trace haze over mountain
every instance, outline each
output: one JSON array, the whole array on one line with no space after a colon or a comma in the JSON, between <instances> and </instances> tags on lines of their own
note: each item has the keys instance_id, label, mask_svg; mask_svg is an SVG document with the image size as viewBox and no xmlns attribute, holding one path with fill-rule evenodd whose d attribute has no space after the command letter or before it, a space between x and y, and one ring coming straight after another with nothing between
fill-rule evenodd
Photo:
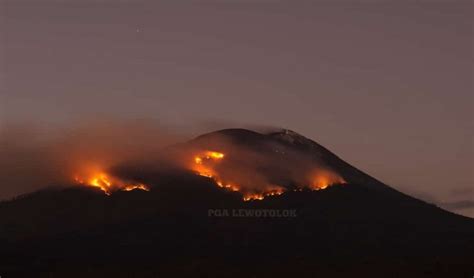
<instances>
[{"instance_id":1,"label":"haze over mountain","mask_svg":"<svg viewBox=\"0 0 474 278\"><path fill-rule=\"evenodd\" d=\"M287 127L316 140L359 168L402 191L434 203L448 205L457 212L474 218L474 207L466 206L474 197L473 97L472 40L473 36L472 19L473 2L466 0L432 1L395 0L307 1L193 1L41 0L2 0L0 6L0 124L0 144L10 123L27 124L50 132L56 126L63 127L68 135L79 125L89 125L103 119L125 120L148 119L190 129L204 123L201 132L233 126L245 127L249 124ZM27 186L14 190L7 184L27 177L2 175L8 182L0 191L0 200L31 189ZM37 133L26 133L18 141L37 142ZM28 167L20 163L19 167L8 167L7 174ZM44 156L44 148L34 152L35 161ZM38 166L27 169L38 174Z\"/></svg>"},{"instance_id":2,"label":"haze over mountain","mask_svg":"<svg viewBox=\"0 0 474 278\"><path fill-rule=\"evenodd\" d=\"M371 277L460 277L473 274L472 254L474 250L474 220L448 212L399 192L353 167L322 146L292 131L285 130L264 134L242 129L228 129L202 135L188 142L166 147L159 165L135 161L109 169L108 175L34 192L0 204L0 272L10 276L39 277L101 277L105 276L126 277L168 277L249 277L286 277L290 275L302 277L363 275ZM293 216L279 217L245 216L245 213L264 210L294 211ZM110 178L142 184L147 188L125 191L125 187L111 187L115 181ZM244 214L239 216L233 213L243 209Z\"/></svg>"},{"instance_id":3,"label":"haze over mountain","mask_svg":"<svg viewBox=\"0 0 474 278\"><path fill-rule=\"evenodd\" d=\"M0 0L0 278L19 277L255 277L473 277L474 205L473 36L473 1L359 0L330 1L258 0L192 1L120 0Z\"/></svg>"}]
</instances>

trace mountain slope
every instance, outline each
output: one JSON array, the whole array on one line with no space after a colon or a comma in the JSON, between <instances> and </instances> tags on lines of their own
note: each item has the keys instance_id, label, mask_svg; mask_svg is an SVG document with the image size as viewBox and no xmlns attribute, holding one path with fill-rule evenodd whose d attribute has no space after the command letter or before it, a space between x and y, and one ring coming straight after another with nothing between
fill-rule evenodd
<instances>
[{"instance_id":1,"label":"mountain slope","mask_svg":"<svg viewBox=\"0 0 474 278\"><path fill-rule=\"evenodd\" d=\"M290 149L310 156L317 161L321 161L330 168L336 170L344 179L350 183L356 183L370 188L376 190L398 192L386 185L349 164L327 149L313 141L295 132L285 129L265 134L258 133L253 131L242 129L225 129L200 136L188 143L197 146L207 148L225 147L225 143L222 143L222 137L244 147L255 149L261 152L269 149L276 148Z\"/></svg>"},{"instance_id":2,"label":"mountain slope","mask_svg":"<svg viewBox=\"0 0 474 278\"><path fill-rule=\"evenodd\" d=\"M474 249L474 220L453 214L398 192L349 165L320 145L297 134L287 131L264 134L238 129L229 129L204 135L174 147L173 151L186 153L190 150L207 149L223 151L230 160L235 154L246 158L238 163L246 164L245 169L255 166L266 179L281 181L288 190L282 195L265 197L262 201L243 202L241 194L218 187L213 179L186 170L162 171L127 166L122 175L141 175L142 181L152 186L150 191L117 192L107 197L102 191L86 187L59 187L32 193L0 205L0 273L8 277L109 277L289 277L342 277L363 275L369 277L461 277L473 274L472 256ZM342 176L346 183L316 191L306 188L296 191L292 190L291 178L283 178L287 172L279 161L285 161L288 169L293 167L298 160L328 168ZM293 211L295 215L286 217L256 217L240 215L263 210ZM271 161L271 167L262 167L253 161Z\"/></svg>"}]
</instances>

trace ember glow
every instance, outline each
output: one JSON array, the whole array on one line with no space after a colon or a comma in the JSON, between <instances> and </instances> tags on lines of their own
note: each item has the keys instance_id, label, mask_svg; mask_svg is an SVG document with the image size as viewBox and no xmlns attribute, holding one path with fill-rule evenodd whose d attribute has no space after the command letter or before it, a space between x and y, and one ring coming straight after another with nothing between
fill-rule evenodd
<instances>
[{"instance_id":1,"label":"ember glow","mask_svg":"<svg viewBox=\"0 0 474 278\"><path fill-rule=\"evenodd\" d=\"M320 170L315 173L311 179L312 181L310 185L309 184L310 189L315 190L320 190L325 189L329 186L335 184L342 184L346 183L345 180L338 175L330 171L324 170Z\"/></svg>"},{"instance_id":2,"label":"ember glow","mask_svg":"<svg viewBox=\"0 0 474 278\"><path fill-rule=\"evenodd\" d=\"M231 177L224 176L219 173L219 164L221 164L226 156L224 153L213 151L203 151L194 155L193 162L191 168L196 174L212 179L218 187L232 191L240 192L243 196L243 201L261 200L269 196L277 196L283 194L287 189L282 186L271 184L267 184L254 190L249 190L248 185L244 187L240 184L231 181ZM308 179L295 189L292 191L303 191L303 189L316 190L322 190L334 184L342 184L346 182L338 175L330 171L318 169Z\"/></svg>"},{"instance_id":3,"label":"ember glow","mask_svg":"<svg viewBox=\"0 0 474 278\"><path fill-rule=\"evenodd\" d=\"M223 153L211 151L207 151L201 154L197 155L196 155L194 159L196 164L203 164L203 162L211 160L213 160L215 161L223 159L225 155Z\"/></svg>"},{"instance_id":4,"label":"ember glow","mask_svg":"<svg viewBox=\"0 0 474 278\"><path fill-rule=\"evenodd\" d=\"M282 194L286 191L283 188L279 187L278 188L278 189L267 191L266 191L263 193L250 193L244 194L243 199L245 201L259 200L263 200L265 197L272 196L277 196Z\"/></svg>"},{"instance_id":5,"label":"ember glow","mask_svg":"<svg viewBox=\"0 0 474 278\"><path fill-rule=\"evenodd\" d=\"M222 187L226 186L218 179L216 174L213 169L212 164L217 162L223 159L225 155L223 153L212 151L205 151L194 156L194 163L191 168L198 174L206 177L213 178L216 182L216 183Z\"/></svg>"},{"instance_id":6,"label":"ember glow","mask_svg":"<svg viewBox=\"0 0 474 278\"><path fill-rule=\"evenodd\" d=\"M344 179L334 172L327 169L323 169L315 164L314 168L310 167L302 170L297 167L289 176L288 181L292 184L279 184L273 179L269 178L256 170L260 165L266 165L267 160L255 162L252 160L253 156L239 152L234 152L228 155L220 151L212 150L203 150L199 151L193 150L186 160L186 168L192 170L195 174L209 178L220 188L241 194L243 200L247 201L262 200L267 197L278 196L288 191L321 190L335 184L341 184L345 183ZM87 174L76 175L74 179L76 183L87 186L96 187L103 191L105 194L109 195L117 191L123 191L142 190L149 191L149 187L145 184L121 178L102 170L102 167L88 168ZM293 167L292 163L288 161L288 167Z\"/></svg>"},{"instance_id":7,"label":"ember glow","mask_svg":"<svg viewBox=\"0 0 474 278\"><path fill-rule=\"evenodd\" d=\"M233 191L239 191L241 190L239 185L228 182L223 180L218 174L215 169L216 164L223 160L225 156L223 153L214 151L205 151L199 153L194 156L194 163L191 168L199 175L210 178L215 182L218 187Z\"/></svg>"},{"instance_id":8,"label":"ember glow","mask_svg":"<svg viewBox=\"0 0 474 278\"><path fill-rule=\"evenodd\" d=\"M95 172L85 177L77 175L74 178L75 182L79 184L98 188L102 190L106 195L110 195L112 193L116 191L131 191L136 189L139 190L149 191L149 187L141 183L128 182L124 180L114 176L109 175L104 172L100 171L101 172Z\"/></svg>"}]
</instances>

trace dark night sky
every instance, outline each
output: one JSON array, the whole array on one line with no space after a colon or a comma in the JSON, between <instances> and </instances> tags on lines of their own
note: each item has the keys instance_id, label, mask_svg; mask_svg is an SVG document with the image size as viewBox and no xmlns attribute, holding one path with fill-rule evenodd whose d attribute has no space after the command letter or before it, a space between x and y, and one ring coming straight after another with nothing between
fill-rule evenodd
<instances>
[{"instance_id":1,"label":"dark night sky","mask_svg":"<svg viewBox=\"0 0 474 278\"><path fill-rule=\"evenodd\" d=\"M311 138L330 149L347 161L398 189L433 202L442 203L474 201L473 96L473 1L466 1L250 1L174 1L2 0L1 5L1 42L2 53L0 114L2 122L26 122L41 126L66 125L102 118L127 119L142 118L155 119L173 126L211 126L230 127L250 124L286 127ZM474 217L473 207L456 211Z\"/></svg>"}]
</instances>

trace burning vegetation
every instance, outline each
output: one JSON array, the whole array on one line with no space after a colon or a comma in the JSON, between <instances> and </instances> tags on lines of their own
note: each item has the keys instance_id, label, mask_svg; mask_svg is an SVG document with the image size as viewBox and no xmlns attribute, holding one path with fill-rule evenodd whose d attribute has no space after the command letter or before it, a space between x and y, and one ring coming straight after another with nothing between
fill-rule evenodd
<instances>
[{"instance_id":1,"label":"burning vegetation","mask_svg":"<svg viewBox=\"0 0 474 278\"><path fill-rule=\"evenodd\" d=\"M98 188L102 190L106 195L110 195L112 193L116 191L125 191L140 190L149 191L149 187L147 185L140 183L129 182L117 177L109 175L104 172L98 171L100 172L95 172L88 176L84 177L76 175L74 178L75 182L79 183L79 184Z\"/></svg>"},{"instance_id":2,"label":"burning vegetation","mask_svg":"<svg viewBox=\"0 0 474 278\"><path fill-rule=\"evenodd\" d=\"M326 170L321 170L321 169L316 171L312 174L311 181L308 187L312 190L320 190L325 189L329 186L333 185L334 184L344 184L345 180L338 175L333 172Z\"/></svg>"},{"instance_id":3,"label":"burning vegetation","mask_svg":"<svg viewBox=\"0 0 474 278\"><path fill-rule=\"evenodd\" d=\"M212 179L217 186L226 190L242 193L243 201L261 200L269 196L277 196L289 191L318 190L324 189L332 185L345 183L344 179L332 171L322 169L321 167L313 166L309 168L300 169L289 161L285 164L287 168L297 168L296 172L289 174L292 178L292 185L285 184L281 183L281 185L276 182L271 182L262 173L258 173L256 165L272 164L268 160L263 161L244 153L233 153L233 155L228 155L219 151L203 150L199 151L193 150L191 156L188 155L188 161L184 167L191 170L196 174ZM109 195L117 191L123 191L140 190L149 191L150 187L144 184L131 181L109 174L104 171L99 171L95 170L86 175L76 175L74 179L76 183L87 186L96 187L103 191L105 194Z\"/></svg>"},{"instance_id":4,"label":"burning vegetation","mask_svg":"<svg viewBox=\"0 0 474 278\"><path fill-rule=\"evenodd\" d=\"M286 131L282 132L265 134L240 129L224 130L202 135L184 143L176 144L181 138L174 133L156 126L152 123L142 122L119 123L103 122L61 131L37 133L29 128L12 129L2 138L2 144L8 147L0 173L6 184L14 183L20 190L26 192L34 189L29 187L38 184L50 185L75 183L81 186L96 187L108 195L118 191L130 191L135 189L148 191L155 182L160 186L160 180L156 180L168 174L168 168L171 174L193 173L210 178L218 187L241 194L244 201L261 200L269 196L277 196L289 191L316 190L323 189L331 185L346 183L333 166L321 154L326 152L315 143L303 137ZM22 171L27 169L32 175L24 175ZM125 177L141 177L136 179L126 179ZM146 178L138 173L147 173ZM123 134L132 134L135 136L123 136Z\"/></svg>"},{"instance_id":5,"label":"burning vegetation","mask_svg":"<svg viewBox=\"0 0 474 278\"><path fill-rule=\"evenodd\" d=\"M307 180L291 189L286 187L265 182L262 178L258 179L259 185L250 187L246 184L239 183L237 180L242 180L242 174L236 169L233 171L226 170L222 165L226 156L224 153L213 151L202 151L195 154L191 168L196 174L212 179L218 186L225 189L242 193L244 201L258 200L262 200L266 197L280 195L287 191L301 191L305 189L312 190L320 190L332 185L345 183L344 179L331 171L319 169L313 171L313 172ZM265 184L262 185L262 180ZM250 174L246 173L244 176Z\"/></svg>"},{"instance_id":6,"label":"burning vegetation","mask_svg":"<svg viewBox=\"0 0 474 278\"><path fill-rule=\"evenodd\" d=\"M306 148L301 149L294 141L289 142L278 137L270 137L247 131L226 131L198 138L175 148L170 148L150 156L144 155L139 158L145 160L145 168L152 171L151 177L162 175L166 176L169 167L171 176L176 169L180 173L193 173L211 179L216 186L229 191L238 192L244 201L261 200L267 197L281 195L286 192L292 191L321 190L333 185L347 183L317 152L310 151ZM107 196L117 191L130 191L136 189L149 191L150 186L133 180L124 179L122 175L116 172L104 171L102 169L128 169L121 167L120 161L101 161L92 157L88 161L96 161L95 165L87 162L80 165L89 165L86 171L80 171L75 166L75 173L88 173L74 176L77 184L100 188ZM124 159L128 164L131 159ZM155 180L158 187L160 182Z\"/></svg>"}]
</instances>

